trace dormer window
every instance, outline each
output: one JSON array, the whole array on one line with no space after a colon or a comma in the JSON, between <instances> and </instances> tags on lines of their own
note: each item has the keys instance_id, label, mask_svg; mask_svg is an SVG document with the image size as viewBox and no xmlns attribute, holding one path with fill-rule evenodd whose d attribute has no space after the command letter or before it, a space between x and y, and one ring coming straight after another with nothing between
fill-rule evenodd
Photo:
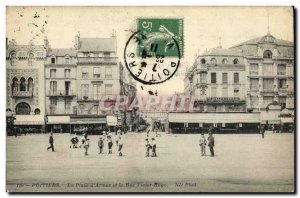
<instances>
[{"instance_id":1,"label":"dormer window","mask_svg":"<svg viewBox=\"0 0 300 198\"><path fill-rule=\"evenodd\" d=\"M228 62L228 61L225 57L222 61L222 64L227 64Z\"/></svg>"},{"instance_id":2,"label":"dormer window","mask_svg":"<svg viewBox=\"0 0 300 198\"><path fill-rule=\"evenodd\" d=\"M66 57L65 60L65 64L70 64L70 57Z\"/></svg>"},{"instance_id":3,"label":"dormer window","mask_svg":"<svg viewBox=\"0 0 300 198\"><path fill-rule=\"evenodd\" d=\"M233 64L239 64L239 60L237 58L233 60Z\"/></svg>"},{"instance_id":4,"label":"dormer window","mask_svg":"<svg viewBox=\"0 0 300 198\"><path fill-rule=\"evenodd\" d=\"M217 64L217 60L214 58L213 57L210 61L212 65L216 65Z\"/></svg>"},{"instance_id":5,"label":"dormer window","mask_svg":"<svg viewBox=\"0 0 300 198\"><path fill-rule=\"evenodd\" d=\"M206 62L207 61L203 58L200 60L201 64L205 64Z\"/></svg>"},{"instance_id":6,"label":"dormer window","mask_svg":"<svg viewBox=\"0 0 300 198\"><path fill-rule=\"evenodd\" d=\"M263 55L263 58L268 59L272 59L272 52L270 50L266 50Z\"/></svg>"},{"instance_id":7,"label":"dormer window","mask_svg":"<svg viewBox=\"0 0 300 198\"><path fill-rule=\"evenodd\" d=\"M55 64L56 62L56 58L55 57L51 57L51 64Z\"/></svg>"}]
</instances>

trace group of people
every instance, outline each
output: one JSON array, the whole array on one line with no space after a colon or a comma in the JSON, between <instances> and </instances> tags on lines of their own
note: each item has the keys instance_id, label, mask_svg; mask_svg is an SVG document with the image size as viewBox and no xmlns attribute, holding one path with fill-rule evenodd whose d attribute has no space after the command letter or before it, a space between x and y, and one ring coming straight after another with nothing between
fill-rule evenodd
<instances>
[{"instance_id":1,"label":"group of people","mask_svg":"<svg viewBox=\"0 0 300 198\"><path fill-rule=\"evenodd\" d=\"M201 149L201 154L202 156L206 156L206 144L207 144L210 150L211 156L212 157L214 157L214 151L215 141L213 136L211 132L207 133L209 134L208 138L206 139L203 132L201 135L201 139L200 137L199 145ZM208 141L208 145L207 143Z\"/></svg>"},{"instance_id":2,"label":"group of people","mask_svg":"<svg viewBox=\"0 0 300 198\"><path fill-rule=\"evenodd\" d=\"M151 157L157 157L156 150L156 143L155 138L151 138L151 141L149 141L149 138L147 138L145 139L146 143L145 145L146 147L146 157L150 157L150 151L152 151L152 153Z\"/></svg>"},{"instance_id":3,"label":"group of people","mask_svg":"<svg viewBox=\"0 0 300 198\"><path fill-rule=\"evenodd\" d=\"M98 141L99 154L103 154L103 150L105 146L105 142L107 142L108 152L108 154L112 154L113 142L112 133L110 132L103 131L101 136ZM76 149L74 148L79 148L83 147L85 150L85 155L88 155L88 151L90 147L90 138L89 140L88 135L87 131L86 131L83 136L82 140L81 141L81 145L77 145L79 144L79 139L76 133L70 140L71 143L70 148ZM122 150L123 146L123 141L122 132L120 129L117 131L116 140L115 140L118 150L118 154L119 156L123 156ZM50 149L52 149L52 152L55 152L54 147L54 141L53 134L51 131L49 138L49 142L50 146L47 148L47 152Z\"/></svg>"}]
</instances>

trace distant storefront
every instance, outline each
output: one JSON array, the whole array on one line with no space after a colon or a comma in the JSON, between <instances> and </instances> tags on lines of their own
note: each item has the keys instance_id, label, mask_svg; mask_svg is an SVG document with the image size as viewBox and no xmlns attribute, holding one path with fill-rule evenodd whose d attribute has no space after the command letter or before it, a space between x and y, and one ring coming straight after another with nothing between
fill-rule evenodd
<instances>
[{"instance_id":1,"label":"distant storefront","mask_svg":"<svg viewBox=\"0 0 300 198\"><path fill-rule=\"evenodd\" d=\"M259 133L260 117L260 113L168 113L169 128L169 132L174 133L198 133L207 132L211 130L216 133Z\"/></svg>"}]
</instances>

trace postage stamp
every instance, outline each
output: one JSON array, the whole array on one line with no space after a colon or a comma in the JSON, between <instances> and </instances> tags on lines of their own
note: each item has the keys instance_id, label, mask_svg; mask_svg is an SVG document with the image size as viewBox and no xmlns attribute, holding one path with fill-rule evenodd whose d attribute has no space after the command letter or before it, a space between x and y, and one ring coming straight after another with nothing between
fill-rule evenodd
<instances>
[{"instance_id":1,"label":"postage stamp","mask_svg":"<svg viewBox=\"0 0 300 198\"><path fill-rule=\"evenodd\" d=\"M137 18L137 31L131 35L125 46L124 53L124 63L132 77L139 82L150 85L151 84L157 84L162 83L170 79L176 72L180 64L180 60L183 55L183 19L157 18Z\"/></svg>"},{"instance_id":2,"label":"postage stamp","mask_svg":"<svg viewBox=\"0 0 300 198\"><path fill-rule=\"evenodd\" d=\"M165 57L171 57L178 56L176 48L176 44L174 41L175 39L178 43L181 54L179 55L182 57L184 52L183 51L183 44L184 46L183 37L183 19L159 18L137 18L137 29L146 37L137 47L138 56L142 56L143 49L150 50L151 46L156 45L157 49L156 53L165 55Z\"/></svg>"}]
</instances>

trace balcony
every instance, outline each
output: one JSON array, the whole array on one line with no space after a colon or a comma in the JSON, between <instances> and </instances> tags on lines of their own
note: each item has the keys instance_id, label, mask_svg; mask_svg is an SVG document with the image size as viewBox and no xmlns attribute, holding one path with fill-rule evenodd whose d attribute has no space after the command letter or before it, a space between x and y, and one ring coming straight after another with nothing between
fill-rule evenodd
<instances>
[{"instance_id":1,"label":"balcony","mask_svg":"<svg viewBox=\"0 0 300 198\"><path fill-rule=\"evenodd\" d=\"M286 71L277 71L277 75L286 75Z\"/></svg>"},{"instance_id":2,"label":"balcony","mask_svg":"<svg viewBox=\"0 0 300 198\"><path fill-rule=\"evenodd\" d=\"M206 100L207 103L245 103L245 100L242 100L238 97L208 97Z\"/></svg>"},{"instance_id":3,"label":"balcony","mask_svg":"<svg viewBox=\"0 0 300 198\"><path fill-rule=\"evenodd\" d=\"M76 93L72 90L51 90L53 91L48 91L47 94L48 97L75 97L76 95Z\"/></svg>"},{"instance_id":4,"label":"balcony","mask_svg":"<svg viewBox=\"0 0 300 198\"><path fill-rule=\"evenodd\" d=\"M33 91L13 91L12 95L13 97L24 98L33 97Z\"/></svg>"},{"instance_id":5,"label":"balcony","mask_svg":"<svg viewBox=\"0 0 300 198\"><path fill-rule=\"evenodd\" d=\"M117 64L117 57L78 57L78 63L81 64L93 64L97 63L112 64Z\"/></svg>"}]
</instances>

